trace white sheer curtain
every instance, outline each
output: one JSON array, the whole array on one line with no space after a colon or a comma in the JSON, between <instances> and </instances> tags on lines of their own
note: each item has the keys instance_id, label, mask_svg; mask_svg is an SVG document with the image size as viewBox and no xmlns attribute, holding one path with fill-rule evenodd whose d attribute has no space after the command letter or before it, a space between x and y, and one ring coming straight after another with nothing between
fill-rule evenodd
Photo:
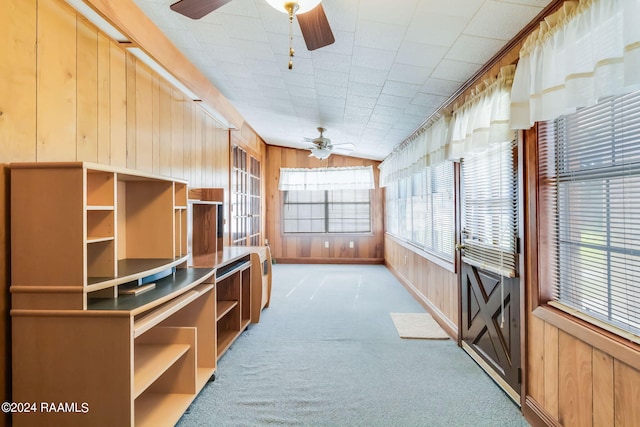
<instances>
[{"instance_id":1,"label":"white sheer curtain","mask_svg":"<svg viewBox=\"0 0 640 427\"><path fill-rule=\"evenodd\" d=\"M461 107L454 109L451 127L451 140L448 158L452 160L458 160L468 154L481 152L488 148L493 143L511 141L515 139L515 131L511 129L509 125L511 100L510 95L515 66L511 65L502 68L496 78L486 80L475 88Z\"/></svg>"},{"instance_id":2,"label":"white sheer curtain","mask_svg":"<svg viewBox=\"0 0 640 427\"><path fill-rule=\"evenodd\" d=\"M522 47L512 89L511 126L515 129L529 129L535 122L555 119L561 115L574 112L578 108L592 105L604 97L630 92L640 88L640 0L581 0L565 2L559 10L546 18L527 39Z\"/></svg>"},{"instance_id":3,"label":"white sheer curtain","mask_svg":"<svg viewBox=\"0 0 640 427\"><path fill-rule=\"evenodd\" d=\"M358 167L313 168L309 169L299 168L280 168L279 190L284 191L303 191L332 190L359 189L374 189L375 187L372 166L360 166Z\"/></svg>"},{"instance_id":4,"label":"white sheer curtain","mask_svg":"<svg viewBox=\"0 0 640 427\"><path fill-rule=\"evenodd\" d=\"M425 167L438 164L446 159L446 153L449 140L449 116L442 116L421 132L414 140L404 143L389 156L387 157L379 167L380 171L380 186L383 187L389 183L412 175Z\"/></svg>"}]
</instances>

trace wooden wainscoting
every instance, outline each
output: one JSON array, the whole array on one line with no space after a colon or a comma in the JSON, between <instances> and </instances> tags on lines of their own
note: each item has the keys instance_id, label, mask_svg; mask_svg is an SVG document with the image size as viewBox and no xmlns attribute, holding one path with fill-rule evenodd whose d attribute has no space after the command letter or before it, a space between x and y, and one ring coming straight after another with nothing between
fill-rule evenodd
<instances>
[{"instance_id":1,"label":"wooden wainscoting","mask_svg":"<svg viewBox=\"0 0 640 427\"><path fill-rule=\"evenodd\" d=\"M426 258L390 235L385 235L385 262L387 266L398 278L408 290L433 316L452 338L458 340L459 295L458 276L452 271Z\"/></svg>"}]
</instances>

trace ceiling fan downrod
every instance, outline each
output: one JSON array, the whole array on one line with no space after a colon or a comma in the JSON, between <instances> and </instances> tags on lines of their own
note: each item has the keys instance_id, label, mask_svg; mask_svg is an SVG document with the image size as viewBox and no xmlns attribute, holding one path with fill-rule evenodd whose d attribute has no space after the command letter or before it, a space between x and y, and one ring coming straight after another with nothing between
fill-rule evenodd
<instances>
[{"instance_id":1,"label":"ceiling fan downrod","mask_svg":"<svg viewBox=\"0 0 640 427\"><path fill-rule=\"evenodd\" d=\"M288 2L284 5L289 15L289 43L290 41L289 50L289 57L288 68L290 71L293 67L293 57L295 53L293 46L293 19L296 12L299 8L299 5L297 1L293 2Z\"/></svg>"}]
</instances>

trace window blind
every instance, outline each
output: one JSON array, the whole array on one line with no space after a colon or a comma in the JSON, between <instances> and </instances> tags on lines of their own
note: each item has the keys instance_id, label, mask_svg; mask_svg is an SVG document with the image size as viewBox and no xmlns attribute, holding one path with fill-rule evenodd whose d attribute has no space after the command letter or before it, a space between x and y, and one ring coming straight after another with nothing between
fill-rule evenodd
<instances>
[{"instance_id":1,"label":"window blind","mask_svg":"<svg viewBox=\"0 0 640 427\"><path fill-rule=\"evenodd\" d=\"M630 333L640 335L640 230L640 91L632 94L610 99L566 116L539 125L539 149L540 153L539 174L542 185L539 193L545 202L547 221L542 225L549 228L552 250L548 255L554 300L569 308Z\"/></svg>"},{"instance_id":2,"label":"window blind","mask_svg":"<svg viewBox=\"0 0 640 427\"><path fill-rule=\"evenodd\" d=\"M461 165L463 192L463 217L462 242L465 248L462 260L467 263L499 274L505 277L515 277L517 264L517 170L515 142L497 143L483 152L467 156L461 160Z\"/></svg>"}]
</instances>

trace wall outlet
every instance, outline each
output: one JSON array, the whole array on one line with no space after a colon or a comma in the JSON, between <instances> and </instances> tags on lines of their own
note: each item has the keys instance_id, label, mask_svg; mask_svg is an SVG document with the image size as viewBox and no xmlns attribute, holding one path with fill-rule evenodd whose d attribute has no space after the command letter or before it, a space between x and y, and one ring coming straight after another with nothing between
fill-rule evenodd
<instances>
[{"instance_id":1,"label":"wall outlet","mask_svg":"<svg viewBox=\"0 0 640 427\"><path fill-rule=\"evenodd\" d=\"M327 241L324 242L324 247L327 248L329 248L329 242Z\"/></svg>"},{"instance_id":2,"label":"wall outlet","mask_svg":"<svg viewBox=\"0 0 640 427\"><path fill-rule=\"evenodd\" d=\"M349 248L354 248L354 243L355 242L351 241L349 243Z\"/></svg>"},{"instance_id":3,"label":"wall outlet","mask_svg":"<svg viewBox=\"0 0 640 427\"><path fill-rule=\"evenodd\" d=\"M268 243L268 239L265 239L265 245L266 245L270 244Z\"/></svg>"}]
</instances>

